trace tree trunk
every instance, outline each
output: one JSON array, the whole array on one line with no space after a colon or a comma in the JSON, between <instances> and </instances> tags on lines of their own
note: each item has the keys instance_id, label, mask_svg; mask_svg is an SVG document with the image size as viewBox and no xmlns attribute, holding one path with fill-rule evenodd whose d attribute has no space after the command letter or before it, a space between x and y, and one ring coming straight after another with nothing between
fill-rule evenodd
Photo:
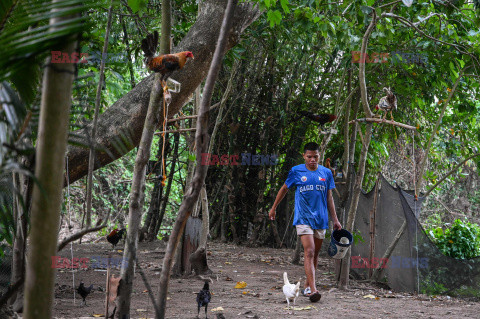
<instances>
[{"instance_id":1,"label":"tree trunk","mask_svg":"<svg viewBox=\"0 0 480 319\"><path fill-rule=\"evenodd\" d=\"M187 220L185 228L186 230L182 235L182 244L176 251L181 255L176 258L175 271L175 275L179 276L185 274L191 274L192 267L191 264L191 254L197 250L199 242L200 232L199 209L199 201L198 199L192 210L191 216ZM194 116L200 114L201 94L201 86L199 85L195 91ZM193 179L194 171L195 173L196 162L189 160L187 172L186 185L190 185ZM188 143L189 153L195 152L195 132L192 132L189 136ZM197 122L194 117L192 120L192 126L195 127Z\"/></svg>"},{"instance_id":2,"label":"tree trunk","mask_svg":"<svg viewBox=\"0 0 480 319\"><path fill-rule=\"evenodd\" d=\"M365 166L370 142L372 134L372 123L368 123L366 126L366 130L362 144L362 148L359 161L358 170L348 211L347 224L344 228L353 233L353 227L355 219L365 171ZM374 117L369 107L365 75L365 63L359 63L359 78L361 98L362 104L366 117ZM351 249L349 249L342 262L340 274L339 289L346 289L348 285ZM368 44L368 40L377 22L376 12L373 9L372 14L372 19L362 39L361 56L365 56Z\"/></svg>"},{"instance_id":3,"label":"tree trunk","mask_svg":"<svg viewBox=\"0 0 480 319\"><path fill-rule=\"evenodd\" d=\"M296 244L293 257L292 259L292 263L296 265L300 264L300 258L303 247L301 243L300 237L298 235L297 237Z\"/></svg>"},{"instance_id":4,"label":"tree trunk","mask_svg":"<svg viewBox=\"0 0 480 319\"><path fill-rule=\"evenodd\" d=\"M171 23L171 5L170 0L162 0L161 10L162 10L161 14L162 22L161 26L160 45L160 54L166 54L170 53L171 45L170 47Z\"/></svg>"},{"instance_id":5,"label":"tree trunk","mask_svg":"<svg viewBox=\"0 0 480 319\"><path fill-rule=\"evenodd\" d=\"M38 181L34 186L32 203L30 245L28 252L28 259L25 288L25 309L23 318L27 319L46 318L52 318L52 307L54 283L54 270L51 266L51 256L55 255L57 250L58 230L62 199L63 171L65 164L65 156L71 100L71 94L74 70L74 64L57 64L53 68L49 59L44 72L36 156L35 175ZM71 55L77 45L72 37L65 40L65 45L60 50ZM71 20L72 16L67 17L55 17L50 20L50 26ZM52 32L58 27L51 27Z\"/></svg>"},{"instance_id":6,"label":"tree trunk","mask_svg":"<svg viewBox=\"0 0 480 319\"><path fill-rule=\"evenodd\" d=\"M151 75L139 83L128 93L116 102L99 116L98 123L97 137L94 143L104 150L97 150L95 168L97 169L121 157L139 144L149 100L149 95L153 81L153 76ZM202 9L195 24L190 29L186 36L174 50L175 52L189 50L194 52L195 60L189 61L181 71L174 73L172 77L182 84L180 93L172 95L172 102L169 106L169 118L176 114L188 100L191 95L205 77L209 68L218 36L226 3L226 0L207 0L202 3ZM260 14L258 7L251 3L245 2L238 6L233 19L233 27L227 43L228 50L234 46L239 40L242 33ZM88 163L88 150L83 147L69 146L68 151L68 160L70 184L86 175ZM91 123L82 131L77 131L78 137L71 137L72 141L83 145L88 144L86 136L91 132ZM121 144L125 147L117 147ZM156 122L157 126L162 123Z\"/></svg>"},{"instance_id":7,"label":"tree trunk","mask_svg":"<svg viewBox=\"0 0 480 319\"><path fill-rule=\"evenodd\" d=\"M11 283L13 284L25 278L25 271L26 265L25 260L28 224L28 213L30 209L33 187L33 180L27 176L23 175L18 175L19 181L19 189L23 195L25 206L24 208L18 201L15 204L17 208L16 225L16 229L13 246L12 266ZM23 307L23 283L19 290L13 293L9 300L9 305L11 305L14 311L19 312ZM25 159L23 165L26 167L30 167L29 161Z\"/></svg>"},{"instance_id":8,"label":"tree trunk","mask_svg":"<svg viewBox=\"0 0 480 319\"><path fill-rule=\"evenodd\" d=\"M188 273L192 270L198 275L211 273L212 271L209 269L206 256L206 248L209 231L209 219L208 202L206 189L204 184L201 190L199 198L200 202L197 207L201 206L202 215L201 224L201 228L199 232L195 232L195 238L188 238L189 241L193 239L197 246L196 250L190 254L188 259L186 271ZM189 220L193 219L191 216ZM187 236L184 237L187 239Z\"/></svg>"},{"instance_id":9,"label":"tree trunk","mask_svg":"<svg viewBox=\"0 0 480 319\"><path fill-rule=\"evenodd\" d=\"M101 100L101 95L103 84L105 80L104 72L105 68L105 57L107 52L109 40L109 35L111 26L113 5L113 0L112 0L108 12L107 25L106 29L101 61L99 75L99 81L97 86L95 108L91 134L90 141L91 139L92 143L89 147L89 158L87 176L86 201L86 229L90 228L91 224L92 199L93 177L93 171L95 159L95 145L94 143L96 136L98 117Z\"/></svg>"},{"instance_id":10,"label":"tree trunk","mask_svg":"<svg viewBox=\"0 0 480 319\"><path fill-rule=\"evenodd\" d=\"M115 318L121 319L130 317L130 311L131 295L133 287L134 268L137 257L138 236L143 206L145 186L145 169L150 157L151 149L151 145L156 127L156 123L163 122L166 120L160 112L162 105L163 88L160 83L160 74L156 72L154 83L150 95L150 99L144 126L136 157L132 182L128 221L128 226L123 258L127 261L127 267L122 268L121 277L117 301L117 309L115 313ZM162 33L162 39L163 43L160 43L161 50L160 54L168 54L170 49L170 44L169 37L164 37ZM164 24L170 31L170 18L162 21L162 32L164 32ZM162 18L171 14L165 11L165 7L170 8L168 4L162 7ZM163 108L166 107L165 97L163 100ZM170 0L163 0L164 3ZM165 145L165 137L164 139L163 146ZM162 157L162 161L166 160Z\"/></svg>"},{"instance_id":11,"label":"tree trunk","mask_svg":"<svg viewBox=\"0 0 480 319\"><path fill-rule=\"evenodd\" d=\"M202 229L201 236L199 244L199 249L203 249L206 250L207 241L209 232L209 228L210 224L209 215L208 202L207 193L205 185L204 185L201 190L200 196L201 200L202 214Z\"/></svg>"},{"instance_id":12,"label":"tree trunk","mask_svg":"<svg viewBox=\"0 0 480 319\"><path fill-rule=\"evenodd\" d=\"M208 134L208 122L209 110L214 84L219 72L225 51L236 5L236 0L229 0L224 16L211 66L207 77L200 109L197 122L196 139L196 156L197 166L191 186L186 193L181 205L169 240L164 258L159 287L158 305L161 313L156 315L156 319L163 319L165 315L168 287L173 256L175 250L185 225L185 223L198 199L199 192L204 184L208 166L206 165L201 165L201 154L207 152L209 139Z\"/></svg>"},{"instance_id":13,"label":"tree trunk","mask_svg":"<svg viewBox=\"0 0 480 319\"><path fill-rule=\"evenodd\" d=\"M156 163L148 175L152 174L157 177L155 180L147 215L145 219L144 225L140 231L140 241L144 240L148 240L150 241L155 239L157 232L155 232L156 226L158 222L160 212L163 201L162 197L163 193L163 189L161 181L159 176L163 175L161 162L165 160L167 156L165 154L169 153L170 144L168 138L168 133L166 139L166 146L163 148L163 139L158 139L158 149L156 157L157 160ZM165 149L165 153L161 150Z\"/></svg>"}]
</instances>

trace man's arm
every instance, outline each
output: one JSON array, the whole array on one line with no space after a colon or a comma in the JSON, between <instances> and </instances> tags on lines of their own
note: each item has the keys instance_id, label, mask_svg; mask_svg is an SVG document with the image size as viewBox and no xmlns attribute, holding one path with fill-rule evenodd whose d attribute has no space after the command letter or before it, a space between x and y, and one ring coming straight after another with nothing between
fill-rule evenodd
<instances>
[{"instance_id":1,"label":"man's arm","mask_svg":"<svg viewBox=\"0 0 480 319\"><path fill-rule=\"evenodd\" d=\"M280 189L278 193L274 203L269 213L269 216L270 220L274 220L275 218L276 213L276 209L279 204L282 200L288 191L288 188L285 183Z\"/></svg>"},{"instance_id":2,"label":"man's arm","mask_svg":"<svg viewBox=\"0 0 480 319\"><path fill-rule=\"evenodd\" d=\"M330 216L333 222L333 226L334 230L339 230L343 228L338 220L336 213L335 206L332 194L332 189L329 189L327 192L327 207L330 214Z\"/></svg>"}]
</instances>

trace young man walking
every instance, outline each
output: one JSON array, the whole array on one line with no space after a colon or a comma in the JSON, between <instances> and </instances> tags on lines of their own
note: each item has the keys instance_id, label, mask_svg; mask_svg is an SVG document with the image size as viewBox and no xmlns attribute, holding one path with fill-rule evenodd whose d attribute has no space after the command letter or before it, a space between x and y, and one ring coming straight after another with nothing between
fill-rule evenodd
<instances>
[{"instance_id":1,"label":"young man walking","mask_svg":"<svg viewBox=\"0 0 480 319\"><path fill-rule=\"evenodd\" d=\"M306 163L295 166L290 170L286 181L279 191L272 208L269 213L269 218L274 221L277 207L291 187L296 186L295 197L295 205L293 226L296 226L297 234L300 238L304 249L304 265L306 276L306 282L304 294L308 296L312 302L320 301L321 295L316 289L315 274L318 262L318 255L322 245L326 230L328 227L328 212L333 222L333 226L335 230L340 230L342 227L338 220L336 213L332 194L332 190L335 186L332 172L328 169L318 164L319 158L319 145L313 142L309 142L304 147L304 152L303 157Z\"/></svg>"}]
</instances>

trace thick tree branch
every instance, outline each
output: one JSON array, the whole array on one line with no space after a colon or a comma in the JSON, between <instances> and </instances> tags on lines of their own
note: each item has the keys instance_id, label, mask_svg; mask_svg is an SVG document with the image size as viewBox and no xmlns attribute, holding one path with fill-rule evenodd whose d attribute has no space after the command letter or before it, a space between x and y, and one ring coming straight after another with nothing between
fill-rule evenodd
<instances>
[{"instance_id":1,"label":"thick tree branch","mask_svg":"<svg viewBox=\"0 0 480 319\"><path fill-rule=\"evenodd\" d=\"M200 191L204 183L207 172L208 166L201 163L201 154L207 151L209 139L208 133L209 111L214 85L219 72L226 49L228 36L231 34L232 19L235 11L237 0L229 0L222 23L218 40L206 81L200 106L200 110L197 122L197 128L195 137L196 147L196 157L197 163L193 178L190 186L185 194L169 239L164 258L163 263L159 286L158 304L160 309L160 315L156 315L156 319L163 319L165 315L168 288L170 275L174 254L187 220L190 215L195 204L197 202Z\"/></svg>"},{"instance_id":2,"label":"thick tree branch","mask_svg":"<svg viewBox=\"0 0 480 319\"><path fill-rule=\"evenodd\" d=\"M372 118L373 114L370 109L368 102L367 93L366 81L365 76L365 69L366 63L364 62L359 64L359 80L361 96L362 103L364 111L367 117ZM376 25L376 14L375 10L371 7L373 17L363 37L360 56L362 62L366 54L368 44L368 40L373 30Z\"/></svg>"},{"instance_id":3,"label":"thick tree branch","mask_svg":"<svg viewBox=\"0 0 480 319\"><path fill-rule=\"evenodd\" d=\"M69 237L63 240L57 247L57 252L58 252L64 248L67 244L78 239L82 237L88 233L100 230L108 226L107 225L105 222L105 224L95 227L87 229L85 229L77 233L76 233Z\"/></svg>"},{"instance_id":4,"label":"thick tree branch","mask_svg":"<svg viewBox=\"0 0 480 319\"><path fill-rule=\"evenodd\" d=\"M428 190L423 196L425 197L427 196L441 183L449 176L453 173L458 170L458 168L465 164L467 161L471 159L480 155L480 153L476 153L476 154L470 156L463 161L458 164L451 170L446 174L436 183L431 187Z\"/></svg>"},{"instance_id":5,"label":"thick tree branch","mask_svg":"<svg viewBox=\"0 0 480 319\"><path fill-rule=\"evenodd\" d=\"M98 122L97 135L94 143L104 150L97 151L95 169L102 167L122 156L139 144L148 105L151 88L153 80L153 74L144 79L132 90L112 105L109 109L99 116ZM171 76L182 84L182 89L180 93L172 95L172 102L169 107L169 119L178 112L187 101L196 88L204 79L211 63L227 0L207 0L202 3L202 9L195 24L191 28L185 37L173 51L192 51L195 56L195 60L189 62L181 71ZM260 13L258 7L251 3L245 2L238 5L233 18L233 25L230 35L227 40L227 50L234 46L239 40L242 33L251 23L257 19ZM68 162L70 182L71 183L86 175L88 163L88 148L70 145L68 149ZM77 145L88 145L86 136L91 132L91 123L85 129L75 132L77 137L71 137L71 142Z\"/></svg>"}]
</instances>

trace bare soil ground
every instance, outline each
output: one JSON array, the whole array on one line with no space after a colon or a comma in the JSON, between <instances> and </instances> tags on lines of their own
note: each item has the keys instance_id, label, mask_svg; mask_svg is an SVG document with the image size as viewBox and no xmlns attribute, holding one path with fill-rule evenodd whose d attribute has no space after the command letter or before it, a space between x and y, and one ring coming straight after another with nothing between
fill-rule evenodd
<instances>
[{"instance_id":1,"label":"bare soil ground","mask_svg":"<svg viewBox=\"0 0 480 319\"><path fill-rule=\"evenodd\" d=\"M212 309L222 307L225 318L402 318L480 318L480 302L441 296L414 295L405 293L393 292L367 284L350 281L350 288L344 292L335 287L334 274L334 261L328 257L321 255L316 279L323 298L317 303L311 303L307 298L300 295L297 300L297 309L294 314L289 310L282 292L283 281L282 276L285 270L291 282L305 279L303 265L294 265L290 262L293 251L289 249L251 248L213 242L209 246L208 264L214 273L211 288L213 295L208 310L208 318L216 318L216 314ZM89 266L87 270L78 270L73 273L69 270L58 269L56 276L54 314L54 318L73 318L92 317L96 314L104 314L105 291L106 273L105 269L93 269ZM192 278L172 278L170 283L166 318L197 318L196 294L203 286L202 279ZM156 293L158 289L158 283L165 244L157 242L151 243L139 243L139 261ZM140 275L136 273L131 310L131 318L154 318L153 308ZM111 246L106 241L97 243L73 244L73 256L79 258L87 258L100 255L105 257L112 252ZM87 306L80 306L81 300L77 293L75 303L72 286L73 275L76 287L82 279L87 286L94 283L94 292L87 297ZM245 281L248 285L243 289L233 288L240 281ZM64 257L70 257L71 252L68 247L59 254ZM113 257L121 257L122 253L116 250ZM204 318L205 314L203 308L200 312L200 318ZM121 271L114 268L113 273L118 275ZM364 298L368 295L374 295L376 299ZM308 309L299 309L312 306Z\"/></svg>"}]
</instances>

